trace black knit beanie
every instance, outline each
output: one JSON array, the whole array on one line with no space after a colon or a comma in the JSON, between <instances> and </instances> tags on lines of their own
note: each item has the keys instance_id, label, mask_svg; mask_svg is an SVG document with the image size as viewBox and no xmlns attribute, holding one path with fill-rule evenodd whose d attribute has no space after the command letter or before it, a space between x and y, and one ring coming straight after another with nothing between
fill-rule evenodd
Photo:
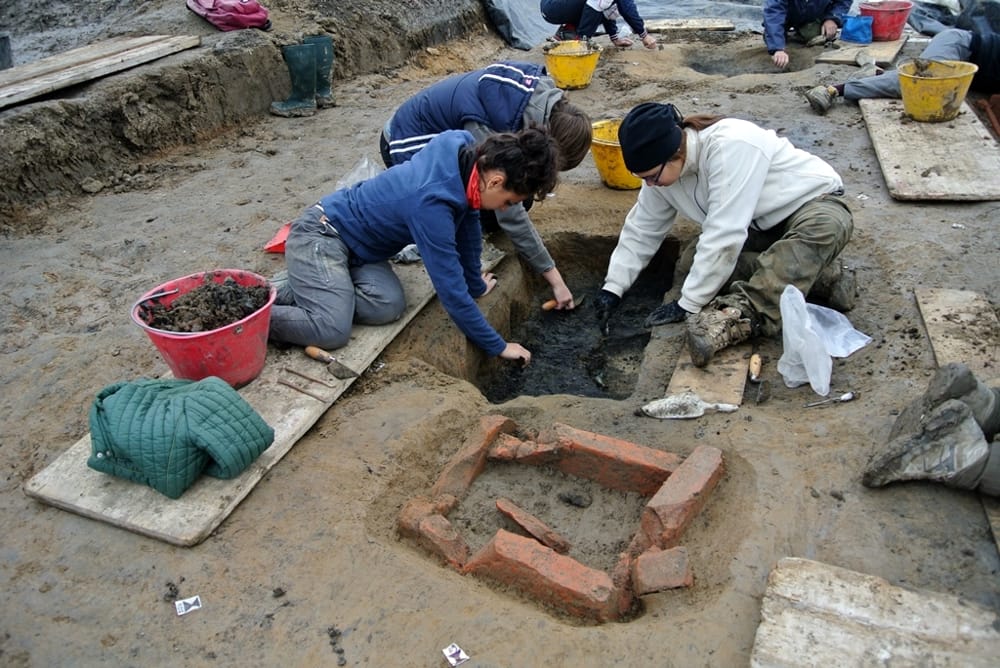
<instances>
[{"instance_id":1,"label":"black knit beanie","mask_svg":"<svg viewBox=\"0 0 1000 668\"><path fill-rule=\"evenodd\" d=\"M679 127L680 115L672 105L648 102L638 105L629 112L619 127L618 136L625 164L628 170L633 173L645 172L665 163L675 154L680 145L683 130Z\"/></svg>"}]
</instances>

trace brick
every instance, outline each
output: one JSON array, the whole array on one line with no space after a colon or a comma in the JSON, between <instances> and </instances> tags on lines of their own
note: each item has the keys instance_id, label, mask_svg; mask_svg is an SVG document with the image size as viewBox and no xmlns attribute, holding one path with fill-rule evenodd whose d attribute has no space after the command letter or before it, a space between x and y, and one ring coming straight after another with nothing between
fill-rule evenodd
<instances>
[{"instance_id":1,"label":"brick","mask_svg":"<svg viewBox=\"0 0 1000 668\"><path fill-rule=\"evenodd\" d=\"M517 524L542 544L561 554L566 554L570 548L570 543L562 536L536 517L532 515L509 499L501 497L496 502L496 506L499 511Z\"/></svg>"},{"instance_id":2,"label":"brick","mask_svg":"<svg viewBox=\"0 0 1000 668\"><path fill-rule=\"evenodd\" d=\"M518 427L511 419L501 415L490 415L482 417L477 427L467 438L456 454L451 458L432 488L431 495L433 497L449 494L459 499L465 496L476 477L481 474L485 467L487 452L500 433L512 433Z\"/></svg>"},{"instance_id":3,"label":"brick","mask_svg":"<svg viewBox=\"0 0 1000 668\"><path fill-rule=\"evenodd\" d=\"M458 505L458 499L451 495L442 495L432 500L425 497L415 497L407 502L400 511L397 517L397 531L402 535L410 537L418 536L420 522L426 517L436 514L446 516Z\"/></svg>"},{"instance_id":4,"label":"brick","mask_svg":"<svg viewBox=\"0 0 1000 668\"><path fill-rule=\"evenodd\" d=\"M707 501L709 494L723 474L722 452L717 448L703 445L697 447L674 472L648 502L641 515L641 529L652 544L664 549L672 547L678 543L683 532Z\"/></svg>"},{"instance_id":5,"label":"brick","mask_svg":"<svg viewBox=\"0 0 1000 668\"><path fill-rule=\"evenodd\" d=\"M666 550L651 549L636 558L632 564L632 586L635 592L639 596L681 587L690 587L693 583L694 579L685 547L676 547Z\"/></svg>"},{"instance_id":6,"label":"brick","mask_svg":"<svg viewBox=\"0 0 1000 668\"><path fill-rule=\"evenodd\" d=\"M464 540L445 517L441 515L430 515L420 521L418 533L418 540L424 548L444 559L450 566L460 571L469 558L470 550Z\"/></svg>"},{"instance_id":7,"label":"brick","mask_svg":"<svg viewBox=\"0 0 1000 668\"><path fill-rule=\"evenodd\" d=\"M566 473L594 481L607 488L628 492L633 491L645 496L653 495L681 463L681 458L676 454L665 452L608 436L581 430L557 423L539 435L536 458L552 465ZM526 463L535 463L529 455L517 459Z\"/></svg>"},{"instance_id":8,"label":"brick","mask_svg":"<svg viewBox=\"0 0 1000 668\"><path fill-rule=\"evenodd\" d=\"M619 597L608 574L585 566L571 558L557 553L534 540L500 529L490 541L467 561L463 572L485 576L518 589L540 601L572 615L602 621L609 621L619 618L616 609Z\"/></svg>"}]
</instances>

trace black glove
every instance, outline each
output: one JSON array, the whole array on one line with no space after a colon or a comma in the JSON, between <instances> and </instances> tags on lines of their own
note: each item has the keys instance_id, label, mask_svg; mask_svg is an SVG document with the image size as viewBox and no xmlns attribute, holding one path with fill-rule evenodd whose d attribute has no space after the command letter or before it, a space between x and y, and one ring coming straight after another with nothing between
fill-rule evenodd
<instances>
[{"instance_id":1,"label":"black glove","mask_svg":"<svg viewBox=\"0 0 1000 668\"><path fill-rule=\"evenodd\" d=\"M679 305L676 300L660 306L653 310L644 322L644 327L650 328L671 323L675 323L683 321L689 313Z\"/></svg>"},{"instance_id":2,"label":"black glove","mask_svg":"<svg viewBox=\"0 0 1000 668\"><path fill-rule=\"evenodd\" d=\"M602 332L606 333L608 321L611 315L617 308L621 302L621 298L613 293L602 289L597 294L595 298L595 311Z\"/></svg>"}]
</instances>

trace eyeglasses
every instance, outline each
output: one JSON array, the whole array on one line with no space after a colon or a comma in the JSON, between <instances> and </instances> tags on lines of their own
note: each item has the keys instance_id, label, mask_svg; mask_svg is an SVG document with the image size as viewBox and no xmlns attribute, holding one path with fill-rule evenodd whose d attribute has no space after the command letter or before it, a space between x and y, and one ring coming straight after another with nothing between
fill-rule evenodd
<instances>
[{"instance_id":1,"label":"eyeglasses","mask_svg":"<svg viewBox=\"0 0 1000 668\"><path fill-rule=\"evenodd\" d=\"M663 162L658 170L654 175L640 176L637 174L633 173L633 176L642 180L648 185L655 186L658 182L666 166L667 162Z\"/></svg>"}]
</instances>

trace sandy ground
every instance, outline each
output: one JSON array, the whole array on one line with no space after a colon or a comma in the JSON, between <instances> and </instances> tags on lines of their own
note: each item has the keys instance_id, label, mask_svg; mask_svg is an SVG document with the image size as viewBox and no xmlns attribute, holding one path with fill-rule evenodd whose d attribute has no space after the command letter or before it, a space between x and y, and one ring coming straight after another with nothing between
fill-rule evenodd
<instances>
[{"instance_id":1,"label":"sandy ground","mask_svg":"<svg viewBox=\"0 0 1000 668\"><path fill-rule=\"evenodd\" d=\"M842 78L853 68L812 64L810 53L796 52L791 73L773 73L757 35L664 41L663 49L607 52L590 86L569 95L596 119L621 116L638 101L669 100L686 112L709 111L756 120L830 161L843 174L856 216L856 233L843 258L857 269L862 292L851 322L875 339L867 348L833 365L833 391L856 391L859 401L806 411L812 390L785 388L775 369L781 341L760 343L774 396L766 403L692 421L659 421L634 415L635 406L662 393L678 355L678 330L664 327L653 335L633 395L623 400L526 396L492 406L472 382L468 362L440 344L454 328L433 303L269 474L212 536L194 548L175 547L35 502L23 494L20 486L88 431L87 411L95 393L109 383L167 371L157 352L127 317L132 300L154 284L192 272L229 265L271 274L282 259L260 250L280 224L325 193L364 155L376 161L378 130L396 105L440 76L504 57L540 61L543 53L511 51L495 38L477 35L420 52L407 67L336 82L338 106L306 119L261 118L214 139L160 153L135 165L144 187L110 189L18 215L0 242L5 289L0 297L2 398L0 402L0 523L4 536L1 557L0 663L7 665L445 665L440 649L455 641L472 655L474 666L736 666L748 663L768 573L783 556L805 557L887 578L893 584L956 594L973 603L1000 610L1000 559L977 496L922 483L869 491L858 482L871 449L884 440L897 410L923 390L936 364L912 293L917 286L959 288L996 296L997 204L899 203L889 197L858 108L840 105L824 118L811 114L800 93L817 80ZM449 570L395 534L395 515L408 498L426 492L473 424L487 413L504 413L529 430L560 422L685 455L703 442L723 449L728 472L685 538L696 578L693 588L648 596L637 619L594 627L567 619L511 592ZM607 255L586 252L588 239L606 252L636 194L604 188L590 158L564 178L556 196L531 212L573 286L573 269L602 264ZM492 310L539 287L510 259L498 268L505 289L483 301ZM171 600L198 594L205 609L178 618Z\"/></svg>"}]
</instances>

